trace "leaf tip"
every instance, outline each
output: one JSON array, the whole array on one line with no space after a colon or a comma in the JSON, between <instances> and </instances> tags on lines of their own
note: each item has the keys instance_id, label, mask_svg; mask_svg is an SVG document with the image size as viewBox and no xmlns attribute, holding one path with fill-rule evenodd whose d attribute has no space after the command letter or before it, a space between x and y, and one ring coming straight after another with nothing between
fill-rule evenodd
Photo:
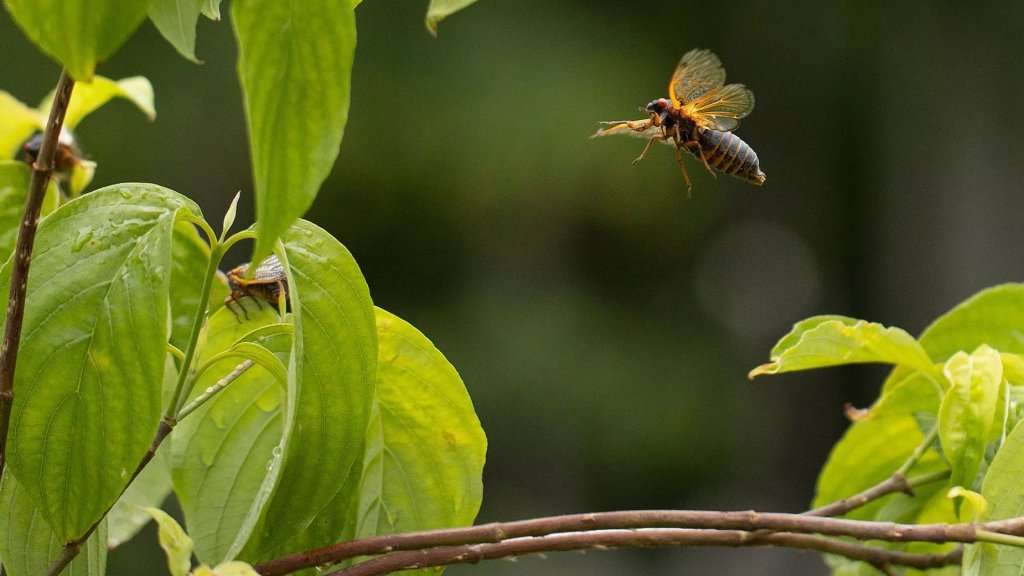
<instances>
[{"instance_id":1,"label":"leaf tip","mask_svg":"<svg viewBox=\"0 0 1024 576\"><path fill-rule=\"evenodd\" d=\"M754 380L758 376L768 374L773 374L777 373L779 366L777 362L773 362L769 363L763 364L755 368L748 373L748 380Z\"/></svg>"}]
</instances>

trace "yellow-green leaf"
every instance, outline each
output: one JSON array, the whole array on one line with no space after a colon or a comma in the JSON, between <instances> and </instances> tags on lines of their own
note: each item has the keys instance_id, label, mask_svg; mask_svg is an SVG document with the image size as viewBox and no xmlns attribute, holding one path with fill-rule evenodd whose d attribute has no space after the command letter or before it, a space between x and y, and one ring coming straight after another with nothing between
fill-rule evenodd
<instances>
[{"instance_id":1,"label":"yellow-green leaf","mask_svg":"<svg viewBox=\"0 0 1024 576\"><path fill-rule=\"evenodd\" d=\"M132 103L148 117L151 121L155 119L154 94L152 86L147 78L140 76L126 78L116 81L100 76L95 76L91 82L80 82L75 85L65 118L64 129L73 130L88 115L114 98L123 98ZM49 114L54 95L52 91L40 103L37 108L37 113L44 117Z\"/></svg>"},{"instance_id":2,"label":"yellow-green leaf","mask_svg":"<svg viewBox=\"0 0 1024 576\"><path fill-rule=\"evenodd\" d=\"M882 363L898 365L922 371L931 371L932 363L927 354L914 338L901 329L849 318L833 316L811 318L796 324L791 332L781 339L771 353L771 363L756 367L750 374L751 378L764 374L773 374L824 367L858 363Z\"/></svg>"},{"instance_id":3,"label":"yellow-green leaf","mask_svg":"<svg viewBox=\"0 0 1024 576\"><path fill-rule=\"evenodd\" d=\"M146 507L142 509L158 523L158 539L161 547L167 556L169 570L172 576L185 576L189 573L191 566L191 558L193 550L193 541L176 521L164 511L154 507Z\"/></svg>"},{"instance_id":4,"label":"yellow-green leaf","mask_svg":"<svg viewBox=\"0 0 1024 576\"><path fill-rule=\"evenodd\" d=\"M37 131L42 130L45 125L46 116L27 106L5 91L0 91L0 116L3 120L0 124L0 160L4 160L16 158L19 151L19 147Z\"/></svg>"},{"instance_id":5,"label":"yellow-green leaf","mask_svg":"<svg viewBox=\"0 0 1024 576\"><path fill-rule=\"evenodd\" d=\"M943 400L938 413L939 436L943 450L952 468L952 484L971 488L981 466L992 425L1002 423L996 417L995 411L1002 382L1002 363L999 353L984 344L970 355L960 351L947 361L944 372L951 385Z\"/></svg>"}]
</instances>

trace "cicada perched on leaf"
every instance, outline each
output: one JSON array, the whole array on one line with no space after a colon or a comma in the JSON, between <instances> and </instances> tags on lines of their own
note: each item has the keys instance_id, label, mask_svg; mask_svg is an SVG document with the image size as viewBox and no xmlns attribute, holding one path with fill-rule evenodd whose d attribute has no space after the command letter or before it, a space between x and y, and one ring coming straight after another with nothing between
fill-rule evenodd
<instances>
[{"instance_id":1,"label":"cicada perched on leaf","mask_svg":"<svg viewBox=\"0 0 1024 576\"><path fill-rule=\"evenodd\" d=\"M241 321L233 305L238 306L248 321L248 313L241 299L247 296L255 302L258 307L262 306L261 301L277 305L283 316L286 305L288 290L288 283L284 268L277 256L271 255L262 262L253 273L252 278L246 278L250 264L248 263L235 267L226 274L230 293L225 300L224 305Z\"/></svg>"},{"instance_id":2,"label":"cicada perched on leaf","mask_svg":"<svg viewBox=\"0 0 1024 576\"><path fill-rule=\"evenodd\" d=\"M659 98L649 103L642 110L650 115L646 120L601 122L606 127L598 131L593 137L615 134L625 134L648 139L647 145L633 164L643 159L654 142L660 141L675 147L676 158L689 191L692 185L682 161L681 152L687 150L700 159L706 169L714 176L713 169L735 176L758 186L765 182L765 175L760 169L757 155L752 148L731 132L739 126L739 120L749 114L754 106L754 95L742 84L725 84L726 73L718 57L709 50L694 49L683 56L673 75L669 85L669 99Z\"/></svg>"}]
</instances>

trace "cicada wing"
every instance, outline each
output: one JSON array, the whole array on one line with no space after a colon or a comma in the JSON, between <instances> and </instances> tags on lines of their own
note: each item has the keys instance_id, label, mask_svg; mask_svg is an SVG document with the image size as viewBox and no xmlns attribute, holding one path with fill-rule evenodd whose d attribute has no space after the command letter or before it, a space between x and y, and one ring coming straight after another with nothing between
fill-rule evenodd
<instances>
[{"instance_id":1,"label":"cicada wing","mask_svg":"<svg viewBox=\"0 0 1024 576\"><path fill-rule=\"evenodd\" d=\"M739 125L739 119L745 117L754 109L754 94L742 84L730 84L706 93L701 97L682 106L682 113L691 118L701 127L722 131L732 131Z\"/></svg>"},{"instance_id":2,"label":"cicada wing","mask_svg":"<svg viewBox=\"0 0 1024 576\"><path fill-rule=\"evenodd\" d=\"M603 137L609 135L617 135L621 134L648 139L660 133L662 129L652 124L645 120L633 121L618 123L599 129L591 138Z\"/></svg>"},{"instance_id":3,"label":"cicada wing","mask_svg":"<svg viewBox=\"0 0 1024 576\"><path fill-rule=\"evenodd\" d=\"M722 86L725 82L726 72L719 59L712 51L704 49L695 49L686 53L681 59L673 75L669 85L669 93L674 104L678 107L701 97L709 91Z\"/></svg>"}]
</instances>

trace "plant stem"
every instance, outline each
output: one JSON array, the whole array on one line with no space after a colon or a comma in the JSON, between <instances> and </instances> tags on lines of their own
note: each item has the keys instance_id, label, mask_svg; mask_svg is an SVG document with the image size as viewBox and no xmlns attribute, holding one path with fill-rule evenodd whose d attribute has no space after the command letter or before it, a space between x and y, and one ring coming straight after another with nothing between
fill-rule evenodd
<instances>
[{"instance_id":1,"label":"plant stem","mask_svg":"<svg viewBox=\"0 0 1024 576\"><path fill-rule=\"evenodd\" d=\"M221 245L215 244L211 246L210 257L200 297L200 305L195 316L184 358L182 362L172 399L165 410L164 418L173 420L174 416L182 407L188 396L188 391L184 390L186 381L188 381L192 363L197 347L198 339L205 318L213 283L223 251ZM210 241L215 242L215 236Z\"/></svg>"},{"instance_id":2,"label":"plant stem","mask_svg":"<svg viewBox=\"0 0 1024 576\"><path fill-rule=\"evenodd\" d=\"M20 225L13 261L2 348L0 346L0 474L5 466L6 447L10 416L13 402L13 385L24 315L26 292L33 245L37 229L42 202L54 168L54 161L57 144L75 82L66 70L62 70L43 135L43 139L39 153L33 165L29 188Z\"/></svg>"},{"instance_id":3,"label":"plant stem","mask_svg":"<svg viewBox=\"0 0 1024 576\"><path fill-rule=\"evenodd\" d=\"M182 408L178 413L176 419L179 422L227 386L254 365L254 361L250 360L246 360L240 364L231 372L219 380L191 402Z\"/></svg>"},{"instance_id":4,"label":"plant stem","mask_svg":"<svg viewBox=\"0 0 1024 576\"><path fill-rule=\"evenodd\" d=\"M506 558L527 554L561 551L631 547L702 546L746 547L766 545L815 550L841 555L851 559L867 562L877 567L899 565L923 569L935 568L960 563L962 550L933 554L919 554L896 551L811 535L783 533L772 533L751 541L747 532L674 529L654 529L650 530L613 530L551 535L537 538L522 538L495 543L455 546L397 552L376 558L330 573L341 576L376 576L404 570L464 563L477 563L483 560Z\"/></svg>"},{"instance_id":5,"label":"plant stem","mask_svg":"<svg viewBox=\"0 0 1024 576\"><path fill-rule=\"evenodd\" d=\"M1024 546L1024 537L1004 534L996 532L987 531L979 528L976 532L976 537L977 541L981 541L1012 546L1020 548Z\"/></svg>"}]
</instances>

